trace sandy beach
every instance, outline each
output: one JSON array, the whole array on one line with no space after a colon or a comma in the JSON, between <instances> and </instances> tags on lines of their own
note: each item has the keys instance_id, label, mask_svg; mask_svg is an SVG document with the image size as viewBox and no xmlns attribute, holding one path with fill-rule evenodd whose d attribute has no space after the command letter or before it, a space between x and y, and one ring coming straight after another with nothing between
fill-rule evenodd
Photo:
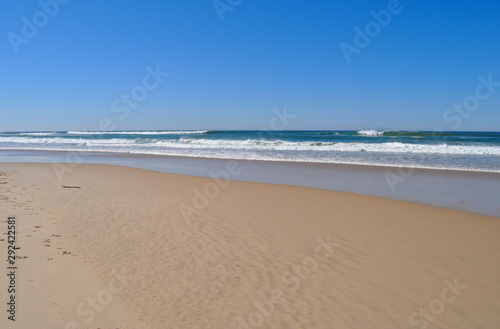
<instances>
[{"instance_id":1,"label":"sandy beach","mask_svg":"<svg viewBox=\"0 0 500 329\"><path fill-rule=\"evenodd\" d=\"M17 242L16 299L16 322L10 321L5 310L0 320L0 328L235 328L316 328L320 329L373 328L497 328L500 324L500 222L498 218L407 202L311 188L224 180L239 169L237 163L229 166L219 179L169 174L117 166L82 164L61 176L57 175L52 164L2 163L0 167L0 213L2 226L0 248L7 255L7 221L9 216L16 219ZM4 308L8 300L8 276L2 275L0 282Z\"/></svg>"},{"instance_id":2,"label":"sandy beach","mask_svg":"<svg viewBox=\"0 0 500 329\"><path fill-rule=\"evenodd\" d=\"M4 38L0 68L3 80L0 104L0 252L4 261L0 274L0 329L500 329L500 132L499 1L254 1L232 0L194 1L95 1L39 0L4 2L0 24Z\"/></svg>"}]
</instances>

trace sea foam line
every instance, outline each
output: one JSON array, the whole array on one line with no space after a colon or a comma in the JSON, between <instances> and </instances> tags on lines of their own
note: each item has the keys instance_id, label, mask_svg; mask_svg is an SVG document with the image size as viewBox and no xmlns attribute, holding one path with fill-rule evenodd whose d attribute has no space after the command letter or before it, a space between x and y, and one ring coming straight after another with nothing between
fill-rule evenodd
<instances>
[{"instance_id":1,"label":"sea foam line","mask_svg":"<svg viewBox=\"0 0 500 329\"><path fill-rule=\"evenodd\" d=\"M83 148L46 148L42 149L25 147L12 147L8 148L0 148L2 150L44 151L67 152L75 152L104 153L126 154L162 156L177 156L191 158L224 159L227 160L241 160L277 162L310 163L339 164L369 166L378 166L383 167L398 168L442 170L472 172L500 173L500 169L493 169L466 167L434 165L427 165L400 163L388 163L381 161L376 161L364 162L348 159L330 158L326 159L310 158L306 157L300 158L288 158L276 156L271 156L252 154L251 156L220 153L198 154L184 152L176 150L162 150L152 151L120 149L111 150L107 149L93 149L91 150Z\"/></svg>"},{"instance_id":2,"label":"sea foam line","mask_svg":"<svg viewBox=\"0 0 500 329\"><path fill-rule=\"evenodd\" d=\"M101 131L68 131L67 134L70 135L102 135L106 134L113 135L111 134L130 135L178 135L201 134L205 134L210 131L201 130L199 131L109 131L105 132Z\"/></svg>"},{"instance_id":3,"label":"sea foam line","mask_svg":"<svg viewBox=\"0 0 500 329\"><path fill-rule=\"evenodd\" d=\"M9 147L11 143L16 144L31 144L31 146L52 144L69 145L85 145L91 152L93 147L105 146L113 153L113 148L126 147L133 149L145 148L150 149L195 149L277 151L301 151L324 152L364 152L387 153L428 154L459 155L487 155L500 156L500 146L481 146L437 144L416 144L397 142L373 143L315 142L294 142L279 140L271 141L250 139L244 140L208 139L184 138L170 140L137 138L133 139L117 138L104 139L70 138L63 138L59 137L49 138L11 137L0 137L0 143L5 143L2 147Z\"/></svg>"}]
</instances>

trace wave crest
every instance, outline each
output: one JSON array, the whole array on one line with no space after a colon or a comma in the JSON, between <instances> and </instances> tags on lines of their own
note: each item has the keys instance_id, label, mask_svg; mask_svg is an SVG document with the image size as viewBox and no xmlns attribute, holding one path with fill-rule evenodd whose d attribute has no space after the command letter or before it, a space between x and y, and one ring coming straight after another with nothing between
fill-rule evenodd
<instances>
[{"instance_id":1,"label":"wave crest","mask_svg":"<svg viewBox=\"0 0 500 329\"><path fill-rule=\"evenodd\" d=\"M359 132L358 130L358 135L369 136L374 137L378 136L382 136L384 133L384 131L370 130L360 130Z\"/></svg>"},{"instance_id":2,"label":"wave crest","mask_svg":"<svg viewBox=\"0 0 500 329\"><path fill-rule=\"evenodd\" d=\"M68 131L67 134L74 135L102 135L106 134L111 135L115 134L118 135L178 135L201 134L205 134L210 131L201 130L199 131Z\"/></svg>"}]
</instances>

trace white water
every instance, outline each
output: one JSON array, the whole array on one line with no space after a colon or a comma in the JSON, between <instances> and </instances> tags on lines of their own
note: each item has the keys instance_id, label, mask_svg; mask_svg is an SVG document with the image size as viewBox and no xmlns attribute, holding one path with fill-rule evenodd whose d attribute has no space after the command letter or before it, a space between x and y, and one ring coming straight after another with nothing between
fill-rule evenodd
<instances>
[{"instance_id":1,"label":"white water","mask_svg":"<svg viewBox=\"0 0 500 329\"><path fill-rule=\"evenodd\" d=\"M98 131L68 131L67 134L70 135L104 135L104 134L108 135L112 134L121 135L177 135L200 134L204 134L209 131L201 130L203 131L114 131L110 132Z\"/></svg>"},{"instance_id":2,"label":"white water","mask_svg":"<svg viewBox=\"0 0 500 329\"><path fill-rule=\"evenodd\" d=\"M359 132L358 130L358 135L371 136L375 137L376 136L382 136L384 133L384 131L370 130L360 130Z\"/></svg>"},{"instance_id":3,"label":"white water","mask_svg":"<svg viewBox=\"0 0 500 329\"><path fill-rule=\"evenodd\" d=\"M46 149L47 145L68 151L81 149L77 146L87 146L89 151L96 148L106 147L106 151L112 152L116 149L126 148L130 151L142 152L149 155L154 149L156 154L160 150L177 149L198 149L241 150L282 151L338 152L356 152L426 154L459 155L491 155L500 156L500 146L482 146L435 144L413 144L397 142L376 143L310 142L292 142L279 140L269 141L251 139L243 140L226 140L183 138L176 140L163 140L138 138L134 139L116 138L106 139L66 138L56 137L52 138L20 137L15 136L11 137L0 137L0 147L7 149L19 148L23 146L32 149Z\"/></svg>"}]
</instances>

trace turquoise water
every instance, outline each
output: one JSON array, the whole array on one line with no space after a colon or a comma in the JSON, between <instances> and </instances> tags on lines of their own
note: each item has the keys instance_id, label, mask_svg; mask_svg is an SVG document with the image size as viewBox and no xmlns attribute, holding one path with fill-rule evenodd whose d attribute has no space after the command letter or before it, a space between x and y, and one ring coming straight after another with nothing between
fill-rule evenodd
<instances>
[{"instance_id":1,"label":"turquoise water","mask_svg":"<svg viewBox=\"0 0 500 329\"><path fill-rule=\"evenodd\" d=\"M0 132L0 150L29 150L83 152L103 152L178 156L229 159L237 159L321 163L335 163L423 168L450 169L471 171L500 172L500 132L443 132L439 133L427 132L385 131L274 131L268 130L252 131L130 131L98 132L76 131L38 132Z\"/></svg>"}]
</instances>

